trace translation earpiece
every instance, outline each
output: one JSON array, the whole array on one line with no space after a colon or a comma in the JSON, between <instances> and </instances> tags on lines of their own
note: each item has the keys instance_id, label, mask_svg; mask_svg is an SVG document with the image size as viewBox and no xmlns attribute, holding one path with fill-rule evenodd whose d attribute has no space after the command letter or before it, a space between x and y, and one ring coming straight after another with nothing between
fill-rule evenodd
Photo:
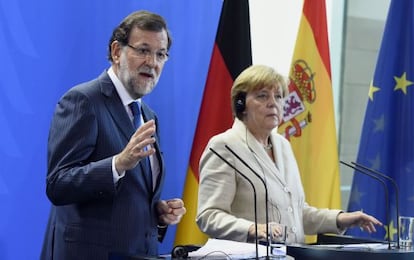
<instances>
[{"instance_id":1,"label":"translation earpiece","mask_svg":"<svg viewBox=\"0 0 414 260\"><path fill-rule=\"evenodd\" d=\"M236 96L234 101L235 103L234 105L237 118L242 119L243 117L243 112L245 111L246 107L246 97L247 93L245 92L239 92Z\"/></svg>"},{"instance_id":2,"label":"translation earpiece","mask_svg":"<svg viewBox=\"0 0 414 260\"><path fill-rule=\"evenodd\" d=\"M171 253L171 257L174 259L187 259L188 257L188 252L185 246L175 246L172 251Z\"/></svg>"}]
</instances>

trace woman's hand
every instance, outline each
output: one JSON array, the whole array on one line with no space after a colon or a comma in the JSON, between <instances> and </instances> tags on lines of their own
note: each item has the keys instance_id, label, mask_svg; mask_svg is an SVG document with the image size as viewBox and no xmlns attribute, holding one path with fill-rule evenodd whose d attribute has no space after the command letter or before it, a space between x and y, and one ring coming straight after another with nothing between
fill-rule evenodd
<instances>
[{"instance_id":1,"label":"woman's hand","mask_svg":"<svg viewBox=\"0 0 414 260\"><path fill-rule=\"evenodd\" d=\"M337 219L337 224L338 228L343 229L351 227L359 226L361 229L371 233L376 231L375 225L377 225L382 226L383 224L378 220L374 217L364 213L361 211L357 211L353 212L342 212L338 214Z\"/></svg>"}]
</instances>

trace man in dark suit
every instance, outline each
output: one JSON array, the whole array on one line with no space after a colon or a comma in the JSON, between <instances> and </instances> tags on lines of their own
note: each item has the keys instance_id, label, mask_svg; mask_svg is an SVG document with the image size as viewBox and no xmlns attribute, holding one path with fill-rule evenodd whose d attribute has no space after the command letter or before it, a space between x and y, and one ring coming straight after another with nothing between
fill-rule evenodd
<instances>
[{"instance_id":1,"label":"man in dark suit","mask_svg":"<svg viewBox=\"0 0 414 260\"><path fill-rule=\"evenodd\" d=\"M163 239L168 224L177 224L186 211L182 199L161 200L160 195L164 180L164 164L158 138L156 115L140 98L151 92L157 83L168 56L171 40L165 21L161 16L145 11L139 11L128 15L114 31L110 40L108 58L113 65L96 79L71 88L58 102L51 125L48 142L47 196L53 204L51 210L42 251L41 259L73 260L90 259L108 259L108 255L112 252L128 255L154 256L158 254L158 242ZM135 104L136 110L132 109L131 104Z\"/></svg>"}]
</instances>

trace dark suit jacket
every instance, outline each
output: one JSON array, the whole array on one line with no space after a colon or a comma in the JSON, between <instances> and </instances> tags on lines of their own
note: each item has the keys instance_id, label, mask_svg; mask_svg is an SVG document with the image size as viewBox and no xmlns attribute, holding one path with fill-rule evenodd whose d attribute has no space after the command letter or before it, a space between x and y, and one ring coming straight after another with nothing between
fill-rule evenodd
<instances>
[{"instance_id":1,"label":"dark suit jacket","mask_svg":"<svg viewBox=\"0 0 414 260\"><path fill-rule=\"evenodd\" d=\"M135 130L109 76L104 72L96 79L76 86L68 91L58 102L51 125L48 142L48 158L47 195L53 204L51 210L42 251L41 259L56 259L60 260L71 259L107 259L109 251L135 255L158 255L158 238L156 204L159 200L164 177L164 166L157 133L155 148L161 171L154 191L146 184L140 163L134 169L127 171L124 177L114 186L112 171L112 158L124 148ZM157 123L156 115L142 102L144 120L154 119Z\"/></svg>"}]
</instances>

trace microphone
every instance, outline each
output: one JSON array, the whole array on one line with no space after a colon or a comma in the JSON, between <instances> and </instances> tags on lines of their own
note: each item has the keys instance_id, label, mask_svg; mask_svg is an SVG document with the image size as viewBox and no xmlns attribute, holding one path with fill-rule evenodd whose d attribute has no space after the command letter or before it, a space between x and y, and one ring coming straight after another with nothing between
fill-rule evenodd
<instances>
[{"instance_id":1,"label":"microphone","mask_svg":"<svg viewBox=\"0 0 414 260\"><path fill-rule=\"evenodd\" d=\"M253 173L257 176L263 184L265 191L265 209L266 229L266 245L267 259L269 259L269 251L270 239L269 228L268 209L268 191L267 186L263 178L247 164L248 163L244 160L237 154L227 145L225 145L225 148L228 150L241 162Z\"/></svg>"},{"instance_id":2,"label":"microphone","mask_svg":"<svg viewBox=\"0 0 414 260\"><path fill-rule=\"evenodd\" d=\"M400 231L399 218L400 214L399 207L399 189L397 184L395 180L387 175L375 170L361 164L355 162L351 162L352 164L365 170L377 175L390 181L394 187L395 193L396 210L397 224L397 247L399 250L400 246Z\"/></svg>"},{"instance_id":3,"label":"microphone","mask_svg":"<svg viewBox=\"0 0 414 260\"><path fill-rule=\"evenodd\" d=\"M389 202L389 195L388 188L384 180L379 177L376 175L349 164L341 160L339 162L353 169L357 172L364 174L381 182L384 188L385 198L387 208L386 213L386 220L388 224L388 230L390 230L390 224L389 226L390 221L389 210L390 205ZM391 243L390 236L388 236L388 249L391 249Z\"/></svg>"},{"instance_id":4,"label":"microphone","mask_svg":"<svg viewBox=\"0 0 414 260\"><path fill-rule=\"evenodd\" d=\"M257 196L255 187L252 181L244 174L233 165L229 162L222 156L212 148L210 147L209 149L224 162L228 165L244 178L248 181L253 189L254 201L254 205L255 233L255 241L256 255L256 259L259 259L258 251L258 228L257 223L258 225L257 216Z\"/></svg>"}]
</instances>

